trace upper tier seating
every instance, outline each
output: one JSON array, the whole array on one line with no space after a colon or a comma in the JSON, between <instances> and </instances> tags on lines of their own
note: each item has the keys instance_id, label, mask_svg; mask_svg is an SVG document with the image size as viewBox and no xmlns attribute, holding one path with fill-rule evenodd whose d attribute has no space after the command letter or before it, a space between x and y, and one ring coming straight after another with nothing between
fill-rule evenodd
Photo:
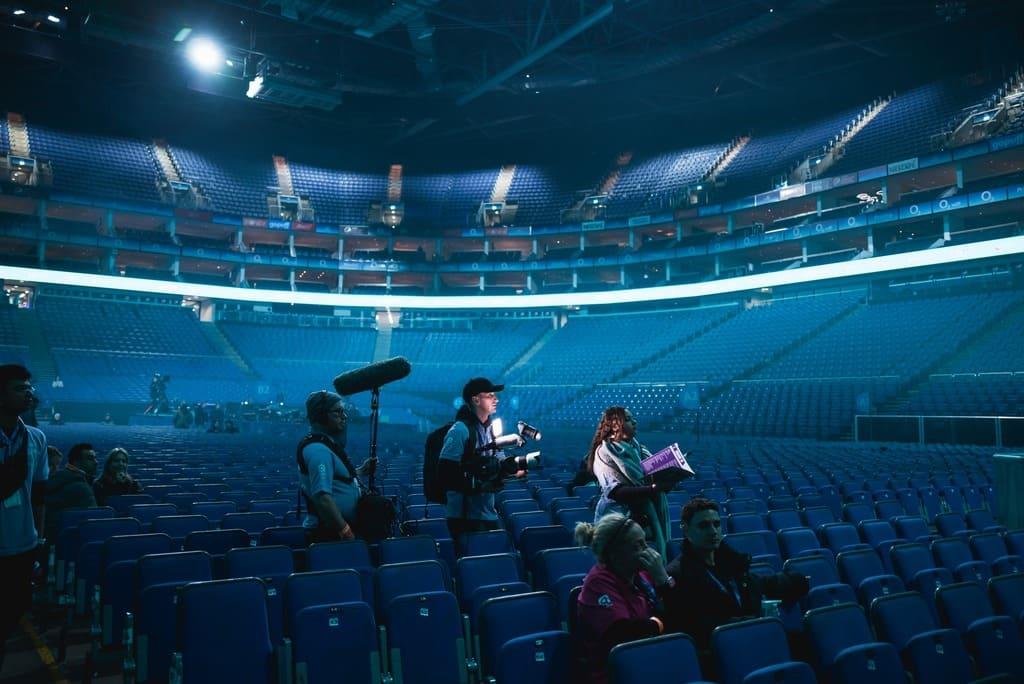
<instances>
[{"instance_id":1,"label":"upper tier seating","mask_svg":"<svg viewBox=\"0 0 1024 684\"><path fill-rule=\"evenodd\" d=\"M81 195L128 200L159 201L157 164L150 147L141 141L82 134L69 134L31 123L27 127L32 155L52 161L54 186L58 190Z\"/></svg>"},{"instance_id":2,"label":"upper tier seating","mask_svg":"<svg viewBox=\"0 0 1024 684\"><path fill-rule=\"evenodd\" d=\"M608 202L608 215L620 216L645 210L660 209L659 200L668 193L696 182L709 171L712 165L727 149L727 144L711 144L704 146L664 153L643 159L635 160L623 170Z\"/></svg>"},{"instance_id":3,"label":"upper tier seating","mask_svg":"<svg viewBox=\"0 0 1024 684\"><path fill-rule=\"evenodd\" d=\"M197 183L212 203L213 207L222 211L257 217L264 217L268 215L267 199L267 189L278 186L272 163L269 159L261 162L222 159L179 147L173 147L173 156L179 164L182 180Z\"/></svg>"},{"instance_id":4,"label":"upper tier seating","mask_svg":"<svg viewBox=\"0 0 1024 684\"><path fill-rule=\"evenodd\" d=\"M371 202L379 202L386 199L386 177L380 175L346 172L309 166L289 161L289 166L294 190L297 194L309 196L316 212L317 221L326 223L363 225L367 220L367 210Z\"/></svg>"}]
</instances>

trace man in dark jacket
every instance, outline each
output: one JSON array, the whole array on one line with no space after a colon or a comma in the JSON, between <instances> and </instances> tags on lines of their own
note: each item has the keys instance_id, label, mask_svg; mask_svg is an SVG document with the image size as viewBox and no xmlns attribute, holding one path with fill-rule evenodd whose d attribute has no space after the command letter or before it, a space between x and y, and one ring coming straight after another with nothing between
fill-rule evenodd
<instances>
[{"instance_id":1,"label":"man in dark jacket","mask_svg":"<svg viewBox=\"0 0 1024 684\"><path fill-rule=\"evenodd\" d=\"M669 575L675 579L675 587L666 598L669 631L681 631L693 637L705 663L709 661L710 640L713 630L720 625L739 620L760 617L762 599L767 598L790 602L798 600L809 591L809 583L805 576L783 573L767 576L752 575L749 571L752 557L733 549L722 541L721 521L716 502L698 498L690 501L682 511L682 527L685 538L680 556L671 562L666 569Z\"/></svg>"},{"instance_id":2,"label":"man in dark jacket","mask_svg":"<svg viewBox=\"0 0 1024 684\"><path fill-rule=\"evenodd\" d=\"M92 485L97 469L97 458L95 450L91 444L81 443L73 446L69 452L66 468L51 474L47 484L46 501L47 514L45 523L46 537L49 543L56 543L59 529L59 518L62 511L77 508L91 508L97 506Z\"/></svg>"}]
</instances>

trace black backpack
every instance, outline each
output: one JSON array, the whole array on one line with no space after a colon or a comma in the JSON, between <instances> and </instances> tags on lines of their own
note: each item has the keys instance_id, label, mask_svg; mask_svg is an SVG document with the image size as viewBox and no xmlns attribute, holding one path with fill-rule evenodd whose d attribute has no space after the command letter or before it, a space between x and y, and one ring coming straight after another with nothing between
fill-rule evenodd
<instances>
[{"instance_id":1,"label":"black backpack","mask_svg":"<svg viewBox=\"0 0 1024 684\"><path fill-rule=\"evenodd\" d=\"M428 502L443 505L447 503L446 491L440 483L437 472L440 456L447 433L454 424L452 421L428 434L425 444L423 471L423 486L425 497Z\"/></svg>"}]
</instances>

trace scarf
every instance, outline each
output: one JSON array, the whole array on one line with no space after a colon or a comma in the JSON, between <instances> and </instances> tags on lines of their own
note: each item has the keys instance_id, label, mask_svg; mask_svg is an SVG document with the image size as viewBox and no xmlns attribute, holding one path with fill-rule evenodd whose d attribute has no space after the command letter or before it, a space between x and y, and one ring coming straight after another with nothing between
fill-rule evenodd
<instances>
[{"instance_id":1,"label":"scarf","mask_svg":"<svg viewBox=\"0 0 1024 684\"><path fill-rule=\"evenodd\" d=\"M612 464L617 470L626 484L637 486L649 485L654 482L643 473L641 461L652 454L634 438L628 441L618 441L606 440L604 444L612 460ZM645 531L656 549L667 562L667 543L669 536L670 523L668 513L667 496L663 493L658 493L653 499L645 502L643 512L648 522Z\"/></svg>"}]
</instances>

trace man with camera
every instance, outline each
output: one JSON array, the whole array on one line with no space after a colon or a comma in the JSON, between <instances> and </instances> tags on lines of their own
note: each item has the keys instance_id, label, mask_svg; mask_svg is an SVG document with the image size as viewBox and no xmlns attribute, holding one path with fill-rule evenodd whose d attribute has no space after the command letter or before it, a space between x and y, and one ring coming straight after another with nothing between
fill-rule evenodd
<instances>
[{"instance_id":1,"label":"man with camera","mask_svg":"<svg viewBox=\"0 0 1024 684\"><path fill-rule=\"evenodd\" d=\"M347 437L347 418L340 395L326 390L311 393L306 401L306 413L312 431L298 445L296 456L300 477L300 491L307 504L307 515L302 525L310 532L313 542L348 540L356 538L356 512L363 489L358 476L368 474L374 465L370 459L357 468L353 467L344 449Z\"/></svg>"},{"instance_id":2,"label":"man with camera","mask_svg":"<svg viewBox=\"0 0 1024 684\"><path fill-rule=\"evenodd\" d=\"M458 410L455 421L446 434L438 462L438 479L447 493L446 516L449 532L456 543L462 534L498 529L498 524L494 493L502 488L500 477L481 482L468 471L471 464L480 458L479 449L495 442L493 418L499 404L498 393L504 389L504 385L496 385L486 378L479 377L468 380L463 389L462 396L464 403Z\"/></svg>"}]
</instances>

